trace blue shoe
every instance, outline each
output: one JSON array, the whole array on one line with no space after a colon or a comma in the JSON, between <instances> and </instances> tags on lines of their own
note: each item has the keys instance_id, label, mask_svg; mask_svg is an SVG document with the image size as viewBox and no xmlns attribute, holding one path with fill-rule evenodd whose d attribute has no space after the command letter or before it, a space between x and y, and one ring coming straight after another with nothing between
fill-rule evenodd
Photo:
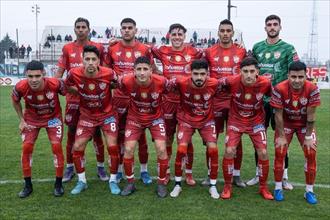
<instances>
[{"instance_id":1,"label":"blue shoe","mask_svg":"<svg viewBox=\"0 0 330 220\"><path fill-rule=\"evenodd\" d=\"M283 191L282 189L276 189L278 190L274 190L274 197L275 201L283 201L284 200L284 196Z\"/></svg>"},{"instance_id":2,"label":"blue shoe","mask_svg":"<svg viewBox=\"0 0 330 220\"><path fill-rule=\"evenodd\" d=\"M63 183L69 182L74 176L75 175L74 171L74 167L67 167L64 173L62 180Z\"/></svg>"},{"instance_id":3,"label":"blue shoe","mask_svg":"<svg viewBox=\"0 0 330 220\"><path fill-rule=\"evenodd\" d=\"M146 171L142 172L141 171L141 176L142 182L146 185L148 185L152 183L152 180L148 172Z\"/></svg>"},{"instance_id":4,"label":"blue shoe","mask_svg":"<svg viewBox=\"0 0 330 220\"><path fill-rule=\"evenodd\" d=\"M123 173L121 172L117 172L116 178L118 185L120 183L123 177Z\"/></svg>"},{"instance_id":5,"label":"blue shoe","mask_svg":"<svg viewBox=\"0 0 330 220\"><path fill-rule=\"evenodd\" d=\"M109 178L106 172L104 167L97 167L97 171L98 171L97 175L101 181L108 181L109 179Z\"/></svg>"},{"instance_id":6,"label":"blue shoe","mask_svg":"<svg viewBox=\"0 0 330 220\"><path fill-rule=\"evenodd\" d=\"M318 201L317 200L316 195L312 192L305 192L304 197L309 204L317 204Z\"/></svg>"},{"instance_id":7,"label":"blue shoe","mask_svg":"<svg viewBox=\"0 0 330 220\"><path fill-rule=\"evenodd\" d=\"M109 182L109 188L112 194L117 195L119 195L121 191L117 183L113 181L111 182Z\"/></svg>"},{"instance_id":8,"label":"blue shoe","mask_svg":"<svg viewBox=\"0 0 330 220\"><path fill-rule=\"evenodd\" d=\"M75 195L80 193L86 189L87 189L87 183L81 182L83 181L78 181L77 184L71 192L71 194Z\"/></svg>"}]
</instances>

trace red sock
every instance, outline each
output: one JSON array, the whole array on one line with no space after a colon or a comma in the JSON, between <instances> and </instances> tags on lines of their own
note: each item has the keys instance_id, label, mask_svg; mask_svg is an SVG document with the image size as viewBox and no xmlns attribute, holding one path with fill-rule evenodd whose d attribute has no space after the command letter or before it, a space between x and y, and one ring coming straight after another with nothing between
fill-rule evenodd
<instances>
[{"instance_id":1,"label":"red sock","mask_svg":"<svg viewBox=\"0 0 330 220\"><path fill-rule=\"evenodd\" d=\"M241 168L243 154L242 143L242 142L241 139L236 149L236 154L234 160L234 169L236 170L240 170Z\"/></svg>"},{"instance_id":2,"label":"red sock","mask_svg":"<svg viewBox=\"0 0 330 220\"><path fill-rule=\"evenodd\" d=\"M284 146L281 153L281 147L276 147L275 150L274 168L274 174L275 182L281 182L283 177L284 167L284 159L287 152L287 148L285 147Z\"/></svg>"},{"instance_id":3,"label":"red sock","mask_svg":"<svg viewBox=\"0 0 330 220\"><path fill-rule=\"evenodd\" d=\"M209 173L210 171L210 159L207 149L206 149L205 153L206 163Z\"/></svg>"},{"instance_id":4,"label":"red sock","mask_svg":"<svg viewBox=\"0 0 330 220\"><path fill-rule=\"evenodd\" d=\"M56 169L56 177L63 177L64 159L64 157L62 149L62 145L59 143L55 144L52 144L52 150L54 158L54 166Z\"/></svg>"},{"instance_id":5,"label":"red sock","mask_svg":"<svg viewBox=\"0 0 330 220\"><path fill-rule=\"evenodd\" d=\"M234 163L234 159L225 158L224 156L222 163L223 174L224 178L225 184L230 184L231 186L232 182L233 170Z\"/></svg>"},{"instance_id":6,"label":"red sock","mask_svg":"<svg viewBox=\"0 0 330 220\"><path fill-rule=\"evenodd\" d=\"M97 128L97 129L93 136L93 143L96 154L96 156L97 162L102 163L104 163L104 146L102 137L101 132L102 131L98 130L100 128Z\"/></svg>"},{"instance_id":7,"label":"red sock","mask_svg":"<svg viewBox=\"0 0 330 220\"><path fill-rule=\"evenodd\" d=\"M308 153L306 146L305 148L304 146L304 153L306 162L305 163L305 178L306 184L310 185L314 185L316 176L316 152L314 149L310 149Z\"/></svg>"},{"instance_id":8,"label":"red sock","mask_svg":"<svg viewBox=\"0 0 330 220\"><path fill-rule=\"evenodd\" d=\"M260 184L259 185L260 187L264 187L267 186L267 182L269 170L269 159L265 160L258 159L260 160L258 160L259 176L259 180Z\"/></svg>"},{"instance_id":9,"label":"red sock","mask_svg":"<svg viewBox=\"0 0 330 220\"><path fill-rule=\"evenodd\" d=\"M134 174L133 169L134 161L134 157L130 158L125 158L124 156L123 160L124 168L126 176L128 182L130 183L134 182Z\"/></svg>"},{"instance_id":10,"label":"red sock","mask_svg":"<svg viewBox=\"0 0 330 220\"><path fill-rule=\"evenodd\" d=\"M28 143L23 143L22 148L21 165L22 163L23 176L26 177L31 177L31 172L32 160L32 156L34 144Z\"/></svg>"},{"instance_id":11,"label":"red sock","mask_svg":"<svg viewBox=\"0 0 330 220\"><path fill-rule=\"evenodd\" d=\"M146 137L145 130L140 137L139 141L138 139L139 149L139 160L141 164L146 164L148 161L148 147Z\"/></svg>"},{"instance_id":12,"label":"red sock","mask_svg":"<svg viewBox=\"0 0 330 220\"><path fill-rule=\"evenodd\" d=\"M168 165L168 159L166 158L167 159L162 159L158 158L158 165L159 169L158 180L158 184L164 184L164 182L166 178L166 172Z\"/></svg>"},{"instance_id":13,"label":"red sock","mask_svg":"<svg viewBox=\"0 0 330 220\"><path fill-rule=\"evenodd\" d=\"M185 165L186 167L186 169L191 170L192 170L194 155L194 147L192 143L190 143L188 144L187 153L187 160Z\"/></svg>"},{"instance_id":14,"label":"red sock","mask_svg":"<svg viewBox=\"0 0 330 220\"><path fill-rule=\"evenodd\" d=\"M72 129L68 128L67 134L67 138L66 153L66 158L67 164L72 164L73 162L73 147L75 140L75 131L72 131Z\"/></svg>"},{"instance_id":15,"label":"red sock","mask_svg":"<svg viewBox=\"0 0 330 220\"><path fill-rule=\"evenodd\" d=\"M210 179L217 179L218 173L218 169L219 165L218 160L218 148L207 148L207 150L210 160Z\"/></svg>"},{"instance_id":16,"label":"red sock","mask_svg":"<svg viewBox=\"0 0 330 220\"><path fill-rule=\"evenodd\" d=\"M108 149L108 153L110 158L109 169L111 174L116 174L118 170L119 162L119 155L118 146L116 145L112 145L114 146L109 146Z\"/></svg>"},{"instance_id":17,"label":"red sock","mask_svg":"<svg viewBox=\"0 0 330 220\"><path fill-rule=\"evenodd\" d=\"M73 160L75 167L77 173L81 173L85 171L84 165L85 165L84 151L78 151L74 150L73 153Z\"/></svg>"},{"instance_id":18,"label":"red sock","mask_svg":"<svg viewBox=\"0 0 330 220\"><path fill-rule=\"evenodd\" d=\"M175 176L180 177L182 176L182 162L187 153L187 146L183 145L179 145L177 151L175 163Z\"/></svg>"}]
</instances>

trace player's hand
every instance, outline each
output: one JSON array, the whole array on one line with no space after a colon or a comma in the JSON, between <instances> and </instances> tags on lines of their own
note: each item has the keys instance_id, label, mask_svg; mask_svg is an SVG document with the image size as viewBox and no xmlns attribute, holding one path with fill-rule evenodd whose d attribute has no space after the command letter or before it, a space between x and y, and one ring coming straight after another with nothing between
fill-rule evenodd
<instances>
[{"instance_id":1,"label":"player's hand","mask_svg":"<svg viewBox=\"0 0 330 220\"><path fill-rule=\"evenodd\" d=\"M314 139L308 139L310 140L305 139L303 145L303 146L307 148L308 154L310 150L310 149L314 149L316 152L316 146L313 140Z\"/></svg>"},{"instance_id":2,"label":"player's hand","mask_svg":"<svg viewBox=\"0 0 330 220\"><path fill-rule=\"evenodd\" d=\"M28 128L28 126L24 119L22 119L19 124L19 129L21 134L23 132L24 130L24 129Z\"/></svg>"},{"instance_id":3,"label":"player's hand","mask_svg":"<svg viewBox=\"0 0 330 220\"><path fill-rule=\"evenodd\" d=\"M116 43L120 41L120 39L113 37L111 38L110 38L109 42L109 46L115 45Z\"/></svg>"},{"instance_id":4,"label":"player's hand","mask_svg":"<svg viewBox=\"0 0 330 220\"><path fill-rule=\"evenodd\" d=\"M277 138L276 138L275 142L275 146L276 148L279 147L281 148L281 152L282 152L284 147L287 147L288 143L286 137L279 137Z\"/></svg>"}]
</instances>

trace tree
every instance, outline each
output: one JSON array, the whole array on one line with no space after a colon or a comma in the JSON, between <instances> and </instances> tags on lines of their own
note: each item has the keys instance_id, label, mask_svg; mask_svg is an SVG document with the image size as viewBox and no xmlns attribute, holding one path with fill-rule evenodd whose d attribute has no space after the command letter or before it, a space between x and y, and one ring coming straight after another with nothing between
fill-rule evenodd
<instances>
[{"instance_id":1,"label":"tree","mask_svg":"<svg viewBox=\"0 0 330 220\"><path fill-rule=\"evenodd\" d=\"M8 32L5 37L0 41L0 63L4 63L5 53L6 51L8 55L8 52L10 47L14 47L16 44L16 42L11 39L8 34Z\"/></svg>"}]
</instances>

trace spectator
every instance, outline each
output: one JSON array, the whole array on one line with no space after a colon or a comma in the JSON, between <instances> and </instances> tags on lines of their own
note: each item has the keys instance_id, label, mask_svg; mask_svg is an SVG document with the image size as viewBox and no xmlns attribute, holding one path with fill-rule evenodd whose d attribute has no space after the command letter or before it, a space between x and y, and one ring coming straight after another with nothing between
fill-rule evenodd
<instances>
[{"instance_id":1,"label":"spectator","mask_svg":"<svg viewBox=\"0 0 330 220\"><path fill-rule=\"evenodd\" d=\"M161 43L164 44L166 43L166 38L163 36L161 39Z\"/></svg>"},{"instance_id":2,"label":"spectator","mask_svg":"<svg viewBox=\"0 0 330 220\"><path fill-rule=\"evenodd\" d=\"M9 47L9 55L10 59L13 59L14 58L13 54L14 56L14 49L11 45L11 47Z\"/></svg>"},{"instance_id":3,"label":"spectator","mask_svg":"<svg viewBox=\"0 0 330 220\"><path fill-rule=\"evenodd\" d=\"M94 29L93 29L91 33L91 34L93 38L96 37L97 33Z\"/></svg>"},{"instance_id":4,"label":"spectator","mask_svg":"<svg viewBox=\"0 0 330 220\"><path fill-rule=\"evenodd\" d=\"M145 36L143 41L145 41L142 43L146 43L144 44L148 43L148 38L146 37Z\"/></svg>"},{"instance_id":5,"label":"spectator","mask_svg":"<svg viewBox=\"0 0 330 220\"><path fill-rule=\"evenodd\" d=\"M55 37L52 33L51 37L51 41L55 41Z\"/></svg>"},{"instance_id":6,"label":"spectator","mask_svg":"<svg viewBox=\"0 0 330 220\"><path fill-rule=\"evenodd\" d=\"M20 45L22 46L19 48L19 56L20 58L24 58L26 49L24 45Z\"/></svg>"},{"instance_id":7,"label":"spectator","mask_svg":"<svg viewBox=\"0 0 330 220\"><path fill-rule=\"evenodd\" d=\"M107 27L105 31L106 37L108 40L110 38L111 34L111 30Z\"/></svg>"},{"instance_id":8,"label":"spectator","mask_svg":"<svg viewBox=\"0 0 330 220\"><path fill-rule=\"evenodd\" d=\"M69 42L73 41L73 39L71 35L68 35L68 41L71 41Z\"/></svg>"},{"instance_id":9,"label":"spectator","mask_svg":"<svg viewBox=\"0 0 330 220\"><path fill-rule=\"evenodd\" d=\"M197 40L198 36L196 31L194 31L193 34L193 39L194 43L197 43Z\"/></svg>"},{"instance_id":10,"label":"spectator","mask_svg":"<svg viewBox=\"0 0 330 220\"><path fill-rule=\"evenodd\" d=\"M62 42L62 38L60 34L58 34L56 38L56 42Z\"/></svg>"},{"instance_id":11,"label":"spectator","mask_svg":"<svg viewBox=\"0 0 330 220\"><path fill-rule=\"evenodd\" d=\"M156 39L154 35L152 38L152 43L155 44L156 44Z\"/></svg>"},{"instance_id":12,"label":"spectator","mask_svg":"<svg viewBox=\"0 0 330 220\"><path fill-rule=\"evenodd\" d=\"M44 45L44 48L50 48L51 46L48 40L47 40Z\"/></svg>"},{"instance_id":13,"label":"spectator","mask_svg":"<svg viewBox=\"0 0 330 220\"><path fill-rule=\"evenodd\" d=\"M27 57L29 57L30 53L32 50L31 46L29 44L26 50L27 50Z\"/></svg>"}]
</instances>

